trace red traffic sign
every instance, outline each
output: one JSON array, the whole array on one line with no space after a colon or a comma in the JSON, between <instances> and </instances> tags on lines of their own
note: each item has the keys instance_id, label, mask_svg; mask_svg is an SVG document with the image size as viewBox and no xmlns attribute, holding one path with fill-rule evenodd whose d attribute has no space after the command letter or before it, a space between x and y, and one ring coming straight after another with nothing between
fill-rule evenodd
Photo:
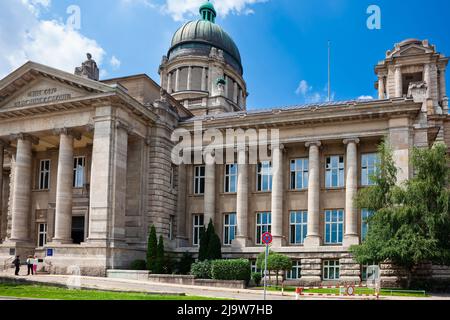
<instances>
[{"instance_id":1,"label":"red traffic sign","mask_svg":"<svg viewBox=\"0 0 450 320\"><path fill-rule=\"evenodd\" d=\"M267 245L271 244L273 240L273 238L271 234L272 233L267 232L262 235L262 242Z\"/></svg>"}]
</instances>

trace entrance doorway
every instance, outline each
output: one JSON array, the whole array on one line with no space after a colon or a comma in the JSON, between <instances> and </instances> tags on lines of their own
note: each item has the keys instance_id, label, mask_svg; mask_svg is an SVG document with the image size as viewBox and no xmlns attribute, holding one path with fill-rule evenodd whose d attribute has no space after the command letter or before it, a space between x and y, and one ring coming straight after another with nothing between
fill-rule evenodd
<instances>
[{"instance_id":1,"label":"entrance doorway","mask_svg":"<svg viewBox=\"0 0 450 320\"><path fill-rule=\"evenodd\" d=\"M85 217L83 216L72 217L72 234L73 243L76 244L80 244L85 241Z\"/></svg>"}]
</instances>

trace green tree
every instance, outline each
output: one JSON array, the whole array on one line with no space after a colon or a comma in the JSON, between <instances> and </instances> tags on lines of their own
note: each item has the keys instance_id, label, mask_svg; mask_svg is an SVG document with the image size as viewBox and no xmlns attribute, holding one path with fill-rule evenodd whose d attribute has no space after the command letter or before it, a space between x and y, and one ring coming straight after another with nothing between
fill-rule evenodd
<instances>
[{"instance_id":1,"label":"green tree","mask_svg":"<svg viewBox=\"0 0 450 320\"><path fill-rule=\"evenodd\" d=\"M157 247L157 254L155 266L155 274L163 274L166 265L166 261L164 245L164 240L162 235L160 235L159 241Z\"/></svg>"},{"instance_id":2,"label":"green tree","mask_svg":"<svg viewBox=\"0 0 450 320\"><path fill-rule=\"evenodd\" d=\"M198 261L202 262L203 261L207 260L207 254L209 239L209 235L206 229L205 228L201 228L199 234L199 252Z\"/></svg>"},{"instance_id":3,"label":"green tree","mask_svg":"<svg viewBox=\"0 0 450 320\"><path fill-rule=\"evenodd\" d=\"M407 273L407 286L410 287L414 267L423 262L446 263L450 262L450 192L447 188L450 174L446 146L442 144L437 144L430 149L413 149L411 163L415 172L415 176L400 187L394 186L392 176L394 164L391 154L386 145L382 146L381 163L379 173L375 180L378 184L359 193L357 201L359 207L373 209L376 213L369 221L369 229L366 241L362 245L352 247L351 250L359 263L379 263L387 260L405 269Z\"/></svg>"},{"instance_id":4,"label":"green tree","mask_svg":"<svg viewBox=\"0 0 450 320\"><path fill-rule=\"evenodd\" d=\"M201 261L222 259L221 248L222 250L221 242L219 237L216 233L212 220L211 219L206 230L200 230L200 240L199 255L198 260Z\"/></svg>"},{"instance_id":5,"label":"green tree","mask_svg":"<svg viewBox=\"0 0 450 320\"><path fill-rule=\"evenodd\" d=\"M276 284L278 287L279 281L279 276L280 272L288 271L292 269L292 260L288 256L270 251L267 261L267 268L269 272L275 272L276 276ZM257 260L257 267L262 270L264 270L265 264L265 251L264 253L259 254Z\"/></svg>"},{"instance_id":6,"label":"green tree","mask_svg":"<svg viewBox=\"0 0 450 320\"><path fill-rule=\"evenodd\" d=\"M147 265L147 269L153 273L155 269L156 265L157 253L157 240L156 229L154 225L152 225L150 231L148 238L147 251L147 262L146 260Z\"/></svg>"}]
</instances>

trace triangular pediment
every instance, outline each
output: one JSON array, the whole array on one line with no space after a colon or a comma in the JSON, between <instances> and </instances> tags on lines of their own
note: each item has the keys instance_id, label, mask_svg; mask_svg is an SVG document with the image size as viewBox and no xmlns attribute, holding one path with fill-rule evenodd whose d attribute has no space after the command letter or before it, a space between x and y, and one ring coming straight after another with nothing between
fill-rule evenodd
<instances>
[{"instance_id":1,"label":"triangular pediment","mask_svg":"<svg viewBox=\"0 0 450 320\"><path fill-rule=\"evenodd\" d=\"M401 50L395 55L398 56L406 56L417 55L426 54L427 52L426 48L421 47L417 46L410 46L412 47L408 47Z\"/></svg>"},{"instance_id":2,"label":"triangular pediment","mask_svg":"<svg viewBox=\"0 0 450 320\"><path fill-rule=\"evenodd\" d=\"M59 70L31 62L29 62L24 65L10 74L0 81L0 110L23 108L35 105L55 103L61 102L103 93L111 92L115 90L114 86L107 85L100 82L87 79Z\"/></svg>"}]
</instances>

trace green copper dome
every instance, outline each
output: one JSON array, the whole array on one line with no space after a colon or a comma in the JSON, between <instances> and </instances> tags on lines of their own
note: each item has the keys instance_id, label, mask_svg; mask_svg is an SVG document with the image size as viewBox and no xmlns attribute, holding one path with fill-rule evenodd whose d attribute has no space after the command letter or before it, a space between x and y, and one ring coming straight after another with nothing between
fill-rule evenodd
<instances>
[{"instance_id":1,"label":"green copper dome","mask_svg":"<svg viewBox=\"0 0 450 320\"><path fill-rule=\"evenodd\" d=\"M214 7L210 2L207 2L199 9L202 16L201 20L187 22L175 32L168 55L169 59L180 56L191 55L199 55L208 56L212 47L223 50L225 60L236 68L242 75L242 68L240 52L232 38L218 25L214 23L216 13Z\"/></svg>"}]
</instances>

